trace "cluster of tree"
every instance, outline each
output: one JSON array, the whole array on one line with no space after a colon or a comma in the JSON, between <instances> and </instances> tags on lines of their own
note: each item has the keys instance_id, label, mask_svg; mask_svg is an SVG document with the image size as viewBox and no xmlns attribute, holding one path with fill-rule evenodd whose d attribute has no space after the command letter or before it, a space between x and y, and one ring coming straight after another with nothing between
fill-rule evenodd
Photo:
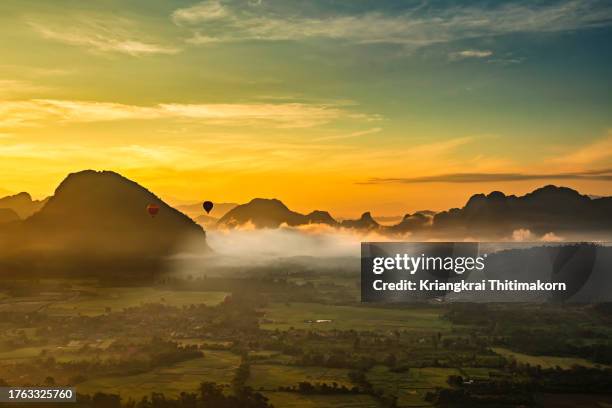
<instances>
[{"instance_id":1,"label":"cluster of tree","mask_svg":"<svg viewBox=\"0 0 612 408\"><path fill-rule=\"evenodd\" d=\"M593 321L593 316L586 310L579 306L540 305L524 304L510 304L506 305L498 304L454 303L448 305L443 317L457 325L481 326L488 330L495 327L500 335L521 327L539 327L553 323L558 323L561 319L565 322L575 322Z\"/></svg>"},{"instance_id":2,"label":"cluster of tree","mask_svg":"<svg viewBox=\"0 0 612 408\"><path fill-rule=\"evenodd\" d=\"M588 368L580 366L575 366L569 369L553 368L544 369L539 366L519 365L512 371L527 377L531 388L538 391L557 392L609 393L612 388L612 369L608 368Z\"/></svg>"},{"instance_id":3,"label":"cluster of tree","mask_svg":"<svg viewBox=\"0 0 612 408\"><path fill-rule=\"evenodd\" d=\"M468 380L458 375L449 376L448 381L451 388L438 389L426 395L426 400L439 406L450 407L476 407L531 406L535 404L534 395L539 392L554 393L609 393L612 388L612 369L599 369L576 366L568 370L564 370L560 368L544 369L538 366L520 365L515 367L510 367L513 374L512 379L506 378L500 378L485 380Z\"/></svg>"},{"instance_id":4,"label":"cluster of tree","mask_svg":"<svg viewBox=\"0 0 612 408\"><path fill-rule=\"evenodd\" d=\"M303 394L321 394L325 395L334 394L358 394L361 390L355 386L349 388L345 385L339 385L338 383L334 382L330 384L326 383L316 383L314 384L307 381L298 382L297 386L288 386L286 387L282 386L278 387L278 391L289 392L295 392Z\"/></svg>"},{"instance_id":5,"label":"cluster of tree","mask_svg":"<svg viewBox=\"0 0 612 408\"><path fill-rule=\"evenodd\" d=\"M234 389L238 392L245 388L246 382L250 376L250 364L248 361L246 356L243 356L241 363L236 370L235 375L233 379L233 385Z\"/></svg>"},{"instance_id":6,"label":"cluster of tree","mask_svg":"<svg viewBox=\"0 0 612 408\"><path fill-rule=\"evenodd\" d=\"M602 318L607 321L612 321L612 302L603 302L605 303L600 303L596 304L593 308L596 313Z\"/></svg>"},{"instance_id":7,"label":"cluster of tree","mask_svg":"<svg viewBox=\"0 0 612 408\"><path fill-rule=\"evenodd\" d=\"M326 353L315 351L308 351L303 353L297 360L296 364L303 366L317 366L331 368L366 369L368 369L379 363L384 363L384 361L379 361L373 357L358 353L353 353L340 349L334 349Z\"/></svg>"},{"instance_id":8,"label":"cluster of tree","mask_svg":"<svg viewBox=\"0 0 612 408\"><path fill-rule=\"evenodd\" d=\"M503 345L507 345L518 351L529 354L535 354L557 356L570 356L584 358L600 364L612 364L612 344L609 343L599 342L588 344L576 344L566 337L560 336L556 333L542 333L536 336L525 336L525 332L518 332L499 342Z\"/></svg>"},{"instance_id":9,"label":"cluster of tree","mask_svg":"<svg viewBox=\"0 0 612 408\"><path fill-rule=\"evenodd\" d=\"M485 407L489 408L512 407L522 406L526 407L535 405L532 393L519 385L511 383L497 383L495 387L491 387L487 389L447 388L438 388L433 392L428 392L425 397L425 400L437 406L452 408L460 408Z\"/></svg>"},{"instance_id":10,"label":"cluster of tree","mask_svg":"<svg viewBox=\"0 0 612 408\"><path fill-rule=\"evenodd\" d=\"M92 396L77 394L77 403L69 404L75 408L274 408L265 396L246 387L233 395L225 395L222 387L212 382L203 382L198 393L182 393L177 397L168 397L161 393L152 393L150 398L146 397L137 402L132 400L123 402L120 396L115 394L97 393ZM66 403L45 403L46 408L66 408ZM34 408L35 405L20 403L13 406L20 408Z\"/></svg>"},{"instance_id":11,"label":"cluster of tree","mask_svg":"<svg viewBox=\"0 0 612 408\"><path fill-rule=\"evenodd\" d=\"M507 306L491 305L457 304L451 305L445 315L453 324L474 326L474 338L479 346L486 348L493 344L513 349L527 354L557 356L580 357L602 364L612 364L612 344L607 340L609 335L604 322L612 317L612 305L604 303L592 306L518 305ZM444 347L452 345L443 340Z\"/></svg>"},{"instance_id":12,"label":"cluster of tree","mask_svg":"<svg viewBox=\"0 0 612 408\"><path fill-rule=\"evenodd\" d=\"M146 372L157 367L169 366L181 362L205 356L196 346L182 346L175 342L154 338L151 342L131 346L133 354L117 358L99 359L80 359L64 361L56 358L43 350L39 357L29 360L25 359L11 364L7 364L4 368L5 375L9 374L8 379L20 378L20 373L27 373L31 383L39 383L47 376L53 376L60 382L74 384L82 382L87 378L120 372L126 375L133 375ZM18 382L24 382L21 378Z\"/></svg>"},{"instance_id":13,"label":"cluster of tree","mask_svg":"<svg viewBox=\"0 0 612 408\"><path fill-rule=\"evenodd\" d=\"M265 298L272 298L278 302L312 302L320 299L320 295L312 283L299 284L288 279L286 268L281 268L278 274L271 273L268 266L259 270L256 266L249 270L251 276L231 277L209 277L205 276L194 278L163 278L156 283L161 286L169 287L175 290L190 290L230 292L234 294L240 294L244 296L257 294L260 302L265 302ZM230 276L238 274L229 272L224 275ZM243 274L243 270L234 271Z\"/></svg>"}]
</instances>

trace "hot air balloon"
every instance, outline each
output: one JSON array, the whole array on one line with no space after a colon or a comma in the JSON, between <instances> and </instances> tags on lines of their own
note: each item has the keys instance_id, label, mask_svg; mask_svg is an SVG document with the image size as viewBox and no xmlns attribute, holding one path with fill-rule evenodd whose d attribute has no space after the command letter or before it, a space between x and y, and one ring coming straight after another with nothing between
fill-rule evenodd
<instances>
[{"instance_id":1,"label":"hot air balloon","mask_svg":"<svg viewBox=\"0 0 612 408\"><path fill-rule=\"evenodd\" d=\"M147 211L151 217L155 217L158 214L159 210L159 206L158 206L155 204L150 204L146 207Z\"/></svg>"},{"instance_id":2,"label":"hot air balloon","mask_svg":"<svg viewBox=\"0 0 612 408\"><path fill-rule=\"evenodd\" d=\"M206 201L203 203L203 207L207 214L213 209L214 205L211 201Z\"/></svg>"}]
</instances>

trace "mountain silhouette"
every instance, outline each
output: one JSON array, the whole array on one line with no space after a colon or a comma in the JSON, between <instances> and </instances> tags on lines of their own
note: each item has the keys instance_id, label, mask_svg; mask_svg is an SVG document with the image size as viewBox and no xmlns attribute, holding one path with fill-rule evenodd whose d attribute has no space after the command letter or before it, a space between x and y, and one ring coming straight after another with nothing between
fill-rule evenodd
<instances>
[{"instance_id":1,"label":"mountain silhouette","mask_svg":"<svg viewBox=\"0 0 612 408\"><path fill-rule=\"evenodd\" d=\"M48 199L42 200L32 200L32 197L27 192L22 192L18 194L0 198L0 209L11 209L17 214L19 218L24 219L30 216L41 208L45 204Z\"/></svg>"},{"instance_id":2,"label":"mountain silhouette","mask_svg":"<svg viewBox=\"0 0 612 408\"><path fill-rule=\"evenodd\" d=\"M0 224L8 223L11 222L18 221L21 219L20 218L17 213L13 210L9 208L0 208Z\"/></svg>"},{"instance_id":3,"label":"mountain silhouette","mask_svg":"<svg viewBox=\"0 0 612 408\"><path fill-rule=\"evenodd\" d=\"M570 188L547 185L523 196L506 195L498 190L487 195L477 194L471 197L463 208L456 208L438 213L433 217L433 231L452 231L476 235L497 236L509 234L518 229L526 229L538 234L543 234L548 232L574 234L581 233L609 233L612 229L612 196L593 199Z\"/></svg>"},{"instance_id":4,"label":"mountain silhouette","mask_svg":"<svg viewBox=\"0 0 612 408\"><path fill-rule=\"evenodd\" d=\"M183 251L186 245L198 251L208 251L204 229L187 216L166 204L162 200L140 185L114 172L87 170L71 174L57 187L55 193L41 209L25 220L0 226L0 248L10 256L25 258L29 254L35 254L37 259L51 258L64 260L78 258L85 266L90 261L125 259L158 259ZM152 218L147 211L148 204L158 205L159 213Z\"/></svg>"},{"instance_id":5,"label":"mountain silhouette","mask_svg":"<svg viewBox=\"0 0 612 408\"><path fill-rule=\"evenodd\" d=\"M232 228L250 223L257 228L276 228L284 224L291 226L321 223L337 227L365 230L375 229L388 235L402 235L410 232L417 239L425 239L433 237L473 237L477 239L498 239L511 237L514 230L525 229L539 235L552 233L566 237L597 239L609 239L612 232L612 197L601 197L593 198L566 187L547 185L523 196L509 195L496 191L490 193L473 195L462 208L455 208L437 213L432 211L421 211L405 215L400 222L394 225L380 225L367 211L358 220L345 220L338 222L326 211L315 211L306 215L294 212L277 199L255 199L246 204L237 206L226 214L218 221L217 225Z\"/></svg>"},{"instance_id":6,"label":"mountain silhouette","mask_svg":"<svg viewBox=\"0 0 612 408\"><path fill-rule=\"evenodd\" d=\"M228 212L218 221L218 225L226 227L233 228L243 225L250 224L257 228L277 228L284 224L291 226L295 226L320 223L331 225L336 225L337 223L330 214L324 211L314 211L306 215L292 211L279 200L275 199L271 199L255 198L246 204L240 205L234 208Z\"/></svg>"},{"instance_id":7,"label":"mountain silhouette","mask_svg":"<svg viewBox=\"0 0 612 408\"><path fill-rule=\"evenodd\" d=\"M354 229L365 230L377 229L381 227L372 217L370 212L364 212L359 219L355 220L343 220L340 225L341 227Z\"/></svg>"},{"instance_id":8,"label":"mountain silhouette","mask_svg":"<svg viewBox=\"0 0 612 408\"><path fill-rule=\"evenodd\" d=\"M397 224L386 228L389 232L402 234L402 233L419 231L430 226L433 220L433 212L425 211L422 211L412 214L406 214L401 221Z\"/></svg>"},{"instance_id":9,"label":"mountain silhouette","mask_svg":"<svg viewBox=\"0 0 612 408\"><path fill-rule=\"evenodd\" d=\"M306 215L308 223L325 224L333 226L337 224L337 221L331 216L329 212L325 211L316 210Z\"/></svg>"}]
</instances>

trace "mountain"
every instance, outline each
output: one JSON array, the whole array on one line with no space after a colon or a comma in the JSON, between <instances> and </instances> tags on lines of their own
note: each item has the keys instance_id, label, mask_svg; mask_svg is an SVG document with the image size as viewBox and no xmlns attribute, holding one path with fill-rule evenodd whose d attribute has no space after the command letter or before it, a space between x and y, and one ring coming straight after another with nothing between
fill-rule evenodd
<instances>
[{"instance_id":1,"label":"mountain","mask_svg":"<svg viewBox=\"0 0 612 408\"><path fill-rule=\"evenodd\" d=\"M291 210L283 203L279 200L275 199L268 199L256 198L246 204L240 205L230 211L219 220L218 225L225 227L234 228L243 225L251 224L256 228L277 228L282 225L295 226L314 224L323 224L335 227L339 227L364 230L377 229L381 226L374 220L369 212L364 213L358 220L344 220L340 223L333 218L327 211L323 211L317 210L305 215Z\"/></svg>"},{"instance_id":2,"label":"mountain","mask_svg":"<svg viewBox=\"0 0 612 408\"><path fill-rule=\"evenodd\" d=\"M46 203L47 199L41 201L37 200L32 200L32 197L27 192L22 192L15 195L0 198L0 209L11 209L17 214L19 218L24 219L30 216L41 208Z\"/></svg>"},{"instance_id":3,"label":"mountain","mask_svg":"<svg viewBox=\"0 0 612 408\"><path fill-rule=\"evenodd\" d=\"M421 215L433 217L436 213L435 211L427 210L416 211L415 215L419 214Z\"/></svg>"},{"instance_id":4,"label":"mountain","mask_svg":"<svg viewBox=\"0 0 612 408\"><path fill-rule=\"evenodd\" d=\"M355 220L343 220L340 225L341 227L346 228L365 230L377 229L381 227L372 217L370 212L364 212L359 219Z\"/></svg>"},{"instance_id":5,"label":"mountain","mask_svg":"<svg viewBox=\"0 0 612 408\"><path fill-rule=\"evenodd\" d=\"M420 211L411 215L412 214L406 214L401 221L397 224L386 228L387 232L403 234L402 233L419 231L426 228L430 226L433 220L433 215L429 215L433 212L424 211Z\"/></svg>"},{"instance_id":6,"label":"mountain","mask_svg":"<svg viewBox=\"0 0 612 408\"><path fill-rule=\"evenodd\" d=\"M612 197L603 197L593 198L566 187L547 185L523 196L509 195L496 191L490 193L473 195L462 208L455 208L437 213L432 211L419 211L412 214L406 214L396 225L380 225L368 211L356 220L345 220L338 222L326 211L317 211L304 215L290 210L279 200L255 199L246 204L235 207L219 220L218 225L232 227L251 223L257 228L276 228L283 224L291 226L320 223L338 227L362 230L375 230L392 235L401 235L410 233L414 239L456 239L470 237L477 239L506 239L512 236L513 232L520 229L528 230L534 234L534 239L549 233L569 239L588 239L593 240L610 239L612 235Z\"/></svg>"},{"instance_id":7,"label":"mountain","mask_svg":"<svg viewBox=\"0 0 612 408\"><path fill-rule=\"evenodd\" d=\"M550 232L573 235L585 233L598 235L602 233L609 234L612 230L612 196L593 199L570 188L547 185L523 196L507 195L497 190L487 195L477 194L471 197L463 208L456 208L436 214L433 219L433 230L438 231L444 230L475 235L498 236L510 234L516 229L526 229L538 234L544 234Z\"/></svg>"},{"instance_id":8,"label":"mountain","mask_svg":"<svg viewBox=\"0 0 612 408\"><path fill-rule=\"evenodd\" d=\"M102 261L112 263L121 259L158 259L183 251L186 245L197 251L208 251L204 230L186 215L169 206L151 192L134 182L114 172L87 170L71 174L57 187L55 193L39 211L23 221L8 224L0 230L0 246L4 253L17 257L31 254L40 262L47 257L55 259L82 259L84 263ZM159 213L152 218L146 210L149 203L159 206Z\"/></svg>"},{"instance_id":9,"label":"mountain","mask_svg":"<svg viewBox=\"0 0 612 408\"><path fill-rule=\"evenodd\" d=\"M250 223L257 228L277 228L284 224L292 226L320 223L331 225L336 225L337 223L330 214L324 211L314 211L306 215L289 210L282 202L276 199L271 199L255 198L246 204L240 205L234 208L227 213L218 221L218 225L226 227L233 228Z\"/></svg>"},{"instance_id":10,"label":"mountain","mask_svg":"<svg viewBox=\"0 0 612 408\"><path fill-rule=\"evenodd\" d=\"M336 226L337 222L330 214L329 212L325 211L316 210L306 215L306 218L310 224L326 224L332 226Z\"/></svg>"},{"instance_id":11,"label":"mountain","mask_svg":"<svg viewBox=\"0 0 612 408\"><path fill-rule=\"evenodd\" d=\"M400 222L404 217L400 215L393 215L389 216L378 216L376 217L376 221L381 224L388 225L389 225Z\"/></svg>"},{"instance_id":12,"label":"mountain","mask_svg":"<svg viewBox=\"0 0 612 408\"><path fill-rule=\"evenodd\" d=\"M0 224L12 222L21 220L17 213L13 210L9 208L0 208Z\"/></svg>"}]
</instances>

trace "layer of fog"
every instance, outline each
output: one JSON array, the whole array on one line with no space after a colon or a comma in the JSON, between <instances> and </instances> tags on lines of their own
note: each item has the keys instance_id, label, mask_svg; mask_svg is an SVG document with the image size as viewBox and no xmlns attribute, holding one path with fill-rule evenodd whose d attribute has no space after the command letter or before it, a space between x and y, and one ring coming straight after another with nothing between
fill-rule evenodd
<instances>
[{"instance_id":1,"label":"layer of fog","mask_svg":"<svg viewBox=\"0 0 612 408\"><path fill-rule=\"evenodd\" d=\"M413 241L428 241L422 239L417 239L409 234L399 235L389 235L374 231L359 231L351 229L336 228L325 225L318 224L296 227L282 226L276 229L258 229L248 226L238 229L220 229L207 231L207 241L212 251L205 254L193 253L187 246L183 254L174 258L175 264L174 270L181 273L197 274L238 273L253 271L284 269L293 270L348 270L357 272L359 268L360 248L362 242ZM532 242L550 243L564 240L552 232L539 236L526 229L516 230L501 242ZM465 237L438 238L430 241L479 241L474 237Z\"/></svg>"}]
</instances>

